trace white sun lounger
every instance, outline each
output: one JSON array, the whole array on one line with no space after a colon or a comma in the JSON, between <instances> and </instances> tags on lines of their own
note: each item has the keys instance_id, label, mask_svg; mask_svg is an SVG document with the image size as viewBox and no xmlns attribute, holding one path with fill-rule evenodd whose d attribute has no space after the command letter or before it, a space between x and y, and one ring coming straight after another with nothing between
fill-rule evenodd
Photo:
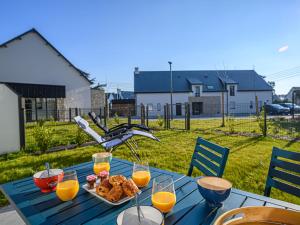
<instances>
[{"instance_id":1,"label":"white sun lounger","mask_svg":"<svg viewBox=\"0 0 300 225\"><path fill-rule=\"evenodd\" d=\"M79 116L75 116L74 119L78 126L82 129L88 134L96 141L106 150L112 151L118 146L122 144L126 144L133 154L139 161L140 159L138 153L136 152L137 146L134 144L130 142L130 139L136 135L145 137L149 138L153 140L159 141L159 139L152 134L143 131L135 130L128 130L127 132L123 133L122 133L111 138L105 138L101 136L97 133L91 128L90 128L89 124L86 120Z\"/></svg>"}]
</instances>

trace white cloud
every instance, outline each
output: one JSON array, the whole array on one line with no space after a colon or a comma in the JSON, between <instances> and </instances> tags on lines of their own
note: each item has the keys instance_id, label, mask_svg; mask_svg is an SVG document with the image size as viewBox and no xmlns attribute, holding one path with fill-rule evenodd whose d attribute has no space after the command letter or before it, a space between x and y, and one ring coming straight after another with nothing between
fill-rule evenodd
<instances>
[{"instance_id":1,"label":"white cloud","mask_svg":"<svg viewBox=\"0 0 300 225\"><path fill-rule=\"evenodd\" d=\"M280 53L287 51L289 47L290 46L286 45L281 47L278 49L279 54Z\"/></svg>"}]
</instances>

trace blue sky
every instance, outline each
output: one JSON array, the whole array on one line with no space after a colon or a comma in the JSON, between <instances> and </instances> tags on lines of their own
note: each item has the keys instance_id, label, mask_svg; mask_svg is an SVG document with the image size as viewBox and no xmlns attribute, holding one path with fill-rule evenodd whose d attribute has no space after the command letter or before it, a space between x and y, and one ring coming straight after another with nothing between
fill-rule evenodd
<instances>
[{"instance_id":1,"label":"blue sky","mask_svg":"<svg viewBox=\"0 0 300 225\"><path fill-rule=\"evenodd\" d=\"M136 65L142 70L169 70L167 61L172 60L174 70L228 69L255 69L259 74L267 76L267 80L277 80L275 89L278 94L285 93L293 86L300 85L300 1L294 0L283 1L279 0L268 1L254 0L245 1L237 0L218 1L210 0L125 0L108 0L104 1L80 0L74 1L60 0L27 1L1 0L0 28L0 43L5 41L33 27L37 29L43 35L71 61L78 67L90 73L100 82L108 82L110 91L118 87L129 90L133 88L133 70Z\"/></svg>"}]
</instances>

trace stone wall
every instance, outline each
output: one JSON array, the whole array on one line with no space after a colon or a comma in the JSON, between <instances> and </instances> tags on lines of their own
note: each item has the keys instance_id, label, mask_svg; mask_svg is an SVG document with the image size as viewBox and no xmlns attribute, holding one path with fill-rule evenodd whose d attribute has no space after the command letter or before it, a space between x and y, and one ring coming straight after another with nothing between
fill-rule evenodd
<instances>
[{"instance_id":1,"label":"stone wall","mask_svg":"<svg viewBox=\"0 0 300 225\"><path fill-rule=\"evenodd\" d=\"M91 89L91 105L92 109L97 109L105 107L105 94L104 89L99 89L99 88L97 89Z\"/></svg>"}]
</instances>

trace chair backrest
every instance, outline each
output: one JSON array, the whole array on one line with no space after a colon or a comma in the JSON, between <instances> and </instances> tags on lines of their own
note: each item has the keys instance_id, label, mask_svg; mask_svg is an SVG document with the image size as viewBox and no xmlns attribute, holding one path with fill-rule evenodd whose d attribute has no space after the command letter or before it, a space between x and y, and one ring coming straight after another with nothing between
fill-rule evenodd
<instances>
[{"instance_id":1,"label":"chair backrest","mask_svg":"<svg viewBox=\"0 0 300 225\"><path fill-rule=\"evenodd\" d=\"M285 150L275 147L273 147L272 155L266 182L265 190L264 195L269 197L271 192L271 188L273 187L280 190L296 196L300 197L300 153Z\"/></svg>"},{"instance_id":2,"label":"chair backrest","mask_svg":"<svg viewBox=\"0 0 300 225\"><path fill-rule=\"evenodd\" d=\"M93 112L89 112L88 114L90 118L94 123L95 125L101 129L106 133L110 132L109 131L109 129L105 126L101 124L101 120L100 120L99 116L98 116Z\"/></svg>"},{"instance_id":3,"label":"chair backrest","mask_svg":"<svg viewBox=\"0 0 300 225\"><path fill-rule=\"evenodd\" d=\"M201 171L204 175L209 176L213 176L222 177L223 175L228 156L229 152L229 149L215 144L203 139L199 137L198 137L194 152L192 158L189 170L187 175L190 177L193 171L193 167L195 167Z\"/></svg>"}]
</instances>

